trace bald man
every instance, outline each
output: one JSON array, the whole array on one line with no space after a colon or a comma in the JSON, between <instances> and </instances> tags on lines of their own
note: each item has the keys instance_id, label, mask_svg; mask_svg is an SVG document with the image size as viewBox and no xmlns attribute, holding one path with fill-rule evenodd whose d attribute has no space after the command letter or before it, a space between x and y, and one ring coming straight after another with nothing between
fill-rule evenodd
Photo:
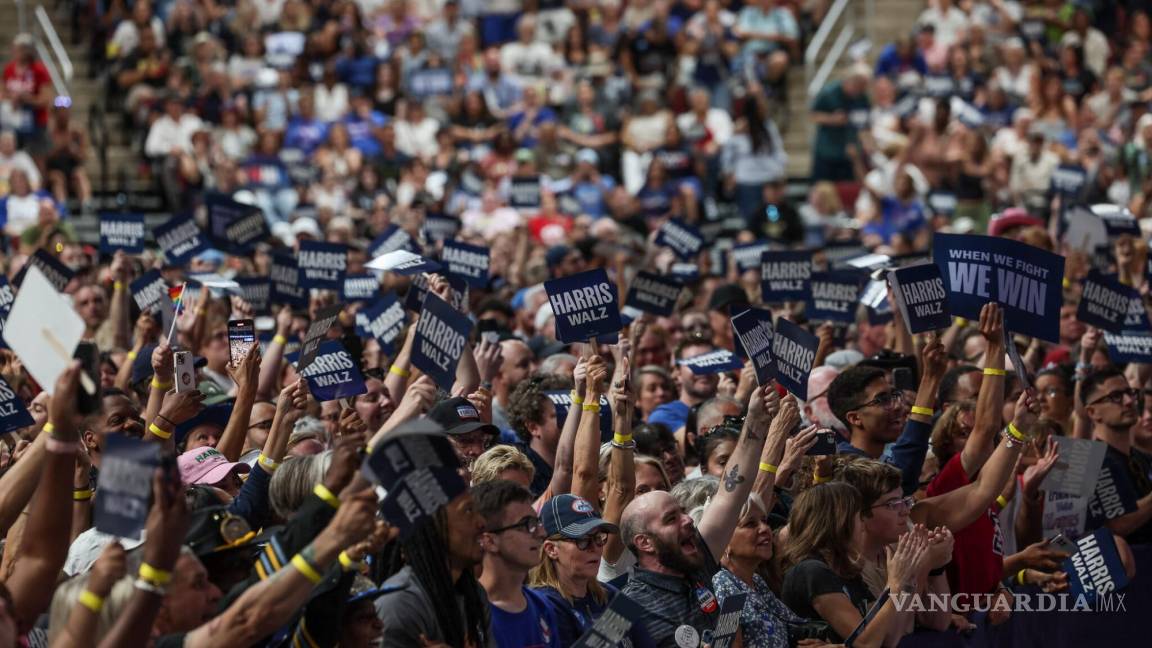
<instances>
[{"instance_id":1,"label":"bald man","mask_svg":"<svg viewBox=\"0 0 1152 648\"><path fill-rule=\"evenodd\" d=\"M502 354L502 364L493 379L492 423L503 432L512 429L506 411L511 393L517 384L527 379L532 374L534 355L530 348L522 341L517 339L511 339L500 342Z\"/></svg>"}]
</instances>

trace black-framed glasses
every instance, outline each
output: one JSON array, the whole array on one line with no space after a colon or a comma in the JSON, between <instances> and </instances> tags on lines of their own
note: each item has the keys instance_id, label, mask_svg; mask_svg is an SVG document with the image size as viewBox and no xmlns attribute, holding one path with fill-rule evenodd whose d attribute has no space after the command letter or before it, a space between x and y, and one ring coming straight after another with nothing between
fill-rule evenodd
<instances>
[{"instance_id":1,"label":"black-framed glasses","mask_svg":"<svg viewBox=\"0 0 1152 648\"><path fill-rule=\"evenodd\" d=\"M582 551L586 551L594 545L597 548L603 548L606 544L608 540L608 533L605 531L601 531L579 538L571 538L563 537L555 538L555 540L571 543L575 545L578 550Z\"/></svg>"},{"instance_id":2,"label":"black-framed glasses","mask_svg":"<svg viewBox=\"0 0 1152 648\"><path fill-rule=\"evenodd\" d=\"M871 508L885 507L894 512L898 512L902 510L911 510L916 501L914 497L910 496L903 497L889 500L873 505Z\"/></svg>"},{"instance_id":3,"label":"black-framed glasses","mask_svg":"<svg viewBox=\"0 0 1152 648\"><path fill-rule=\"evenodd\" d=\"M847 411L855 411L873 406L879 406L888 409L892 409L899 403L904 403L904 395L903 390L893 390L879 393L871 400Z\"/></svg>"},{"instance_id":4,"label":"black-framed glasses","mask_svg":"<svg viewBox=\"0 0 1152 648\"><path fill-rule=\"evenodd\" d=\"M539 517L533 516L525 516L515 523L502 527L495 528L486 530L490 533L501 533L515 529L522 529L530 534L535 534L538 530L542 528L542 521Z\"/></svg>"},{"instance_id":5,"label":"black-framed glasses","mask_svg":"<svg viewBox=\"0 0 1152 648\"><path fill-rule=\"evenodd\" d=\"M1132 388L1115 390L1086 404L1093 405L1106 401L1119 405L1122 404L1125 397L1131 398L1134 402L1139 402L1142 393L1140 390Z\"/></svg>"}]
</instances>

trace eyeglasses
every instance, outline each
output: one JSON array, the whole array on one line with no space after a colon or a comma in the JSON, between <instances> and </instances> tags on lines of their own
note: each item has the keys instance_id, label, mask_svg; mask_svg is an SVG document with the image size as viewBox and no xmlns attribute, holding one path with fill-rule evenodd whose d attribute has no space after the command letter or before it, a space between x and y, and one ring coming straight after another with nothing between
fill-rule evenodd
<instances>
[{"instance_id":1,"label":"eyeglasses","mask_svg":"<svg viewBox=\"0 0 1152 648\"><path fill-rule=\"evenodd\" d=\"M503 527L488 529L488 533L501 533L515 529L522 529L530 534L535 534L538 530L542 528L542 521L539 517L527 516L513 524Z\"/></svg>"},{"instance_id":2,"label":"eyeglasses","mask_svg":"<svg viewBox=\"0 0 1152 648\"><path fill-rule=\"evenodd\" d=\"M580 538L572 538L562 537L554 538L554 540L562 541L572 543L581 551L586 551L594 545L597 548L603 548L606 544L608 540L608 533L604 531L599 532Z\"/></svg>"},{"instance_id":3,"label":"eyeglasses","mask_svg":"<svg viewBox=\"0 0 1152 648\"><path fill-rule=\"evenodd\" d=\"M1127 388L1113 391L1093 401L1086 404L1093 405L1106 401L1116 404L1122 404L1125 397L1131 398L1134 401L1138 402L1141 395L1141 391L1133 388Z\"/></svg>"},{"instance_id":4,"label":"eyeglasses","mask_svg":"<svg viewBox=\"0 0 1152 648\"><path fill-rule=\"evenodd\" d=\"M879 394L871 400L847 411L854 411L866 408L872 406L879 406L888 409L892 409L899 403L903 403L904 399L904 393L900 390L892 390L887 392L883 392Z\"/></svg>"},{"instance_id":5,"label":"eyeglasses","mask_svg":"<svg viewBox=\"0 0 1152 648\"><path fill-rule=\"evenodd\" d=\"M273 423L273 419L269 419L252 424L248 428L249 430L256 429L270 430Z\"/></svg>"},{"instance_id":6,"label":"eyeglasses","mask_svg":"<svg viewBox=\"0 0 1152 648\"><path fill-rule=\"evenodd\" d=\"M914 505L916 501L914 497L910 496L906 496L904 497L890 500L873 505L871 508L885 507L894 512L898 512L902 510L910 510Z\"/></svg>"}]
</instances>

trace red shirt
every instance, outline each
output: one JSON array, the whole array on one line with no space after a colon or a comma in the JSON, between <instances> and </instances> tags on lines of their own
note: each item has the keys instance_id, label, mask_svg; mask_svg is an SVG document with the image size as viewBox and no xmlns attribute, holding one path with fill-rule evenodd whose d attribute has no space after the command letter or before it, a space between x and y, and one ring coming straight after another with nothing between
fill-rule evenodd
<instances>
[{"instance_id":1,"label":"red shirt","mask_svg":"<svg viewBox=\"0 0 1152 648\"><path fill-rule=\"evenodd\" d=\"M985 513L968 526L954 533L953 559L947 568L947 574L952 593L980 594L993 592L998 582L1002 580L1004 543L996 507L991 505ZM953 491L972 482L962 466L961 454L957 453L946 464L926 490L927 497L931 497Z\"/></svg>"},{"instance_id":2,"label":"red shirt","mask_svg":"<svg viewBox=\"0 0 1152 648\"><path fill-rule=\"evenodd\" d=\"M32 62L29 66L24 66L15 60L10 62L4 67L3 76L5 88L9 94L22 93L34 96L39 94L43 87L51 84L51 79L46 68L40 60ZM43 127L47 126L48 112L47 108L34 109L34 120L36 126Z\"/></svg>"}]
</instances>

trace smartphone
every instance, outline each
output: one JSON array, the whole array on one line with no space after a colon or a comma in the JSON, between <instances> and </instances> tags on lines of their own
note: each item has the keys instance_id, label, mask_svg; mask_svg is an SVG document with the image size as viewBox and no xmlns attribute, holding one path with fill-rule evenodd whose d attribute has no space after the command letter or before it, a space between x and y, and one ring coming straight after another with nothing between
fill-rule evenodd
<instances>
[{"instance_id":1,"label":"smartphone","mask_svg":"<svg viewBox=\"0 0 1152 648\"><path fill-rule=\"evenodd\" d=\"M90 414L100 410L102 397L100 386L99 349L95 343L81 341L77 346L73 357L81 361L81 371L89 377L96 389L90 394L83 388L77 389L77 413L84 415Z\"/></svg>"},{"instance_id":2,"label":"smartphone","mask_svg":"<svg viewBox=\"0 0 1152 648\"><path fill-rule=\"evenodd\" d=\"M805 454L809 456L815 456L832 455L836 454L836 434L833 430L827 429L817 430L817 436L815 444Z\"/></svg>"},{"instance_id":3,"label":"smartphone","mask_svg":"<svg viewBox=\"0 0 1152 648\"><path fill-rule=\"evenodd\" d=\"M477 330L482 341L487 341L492 344L500 343L500 325L498 320L491 318L484 318L477 321Z\"/></svg>"},{"instance_id":4,"label":"smartphone","mask_svg":"<svg viewBox=\"0 0 1152 648\"><path fill-rule=\"evenodd\" d=\"M1068 539L1062 532L1059 532L1048 541L1049 546L1057 550L1069 553L1076 553L1078 548L1075 542Z\"/></svg>"},{"instance_id":5,"label":"smartphone","mask_svg":"<svg viewBox=\"0 0 1152 648\"><path fill-rule=\"evenodd\" d=\"M898 390L917 392L918 386L915 382L913 373L911 369L907 367L897 367L892 370L893 382L893 386Z\"/></svg>"},{"instance_id":6,"label":"smartphone","mask_svg":"<svg viewBox=\"0 0 1152 648\"><path fill-rule=\"evenodd\" d=\"M228 335L230 360L231 366L237 366L256 342L254 321L250 319L232 320L228 322Z\"/></svg>"},{"instance_id":7,"label":"smartphone","mask_svg":"<svg viewBox=\"0 0 1152 648\"><path fill-rule=\"evenodd\" d=\"M175 351L174 357L175 391L179 393L196 389L194 361L191 353L187 351Z\"/></svg>"}]
</instances>

